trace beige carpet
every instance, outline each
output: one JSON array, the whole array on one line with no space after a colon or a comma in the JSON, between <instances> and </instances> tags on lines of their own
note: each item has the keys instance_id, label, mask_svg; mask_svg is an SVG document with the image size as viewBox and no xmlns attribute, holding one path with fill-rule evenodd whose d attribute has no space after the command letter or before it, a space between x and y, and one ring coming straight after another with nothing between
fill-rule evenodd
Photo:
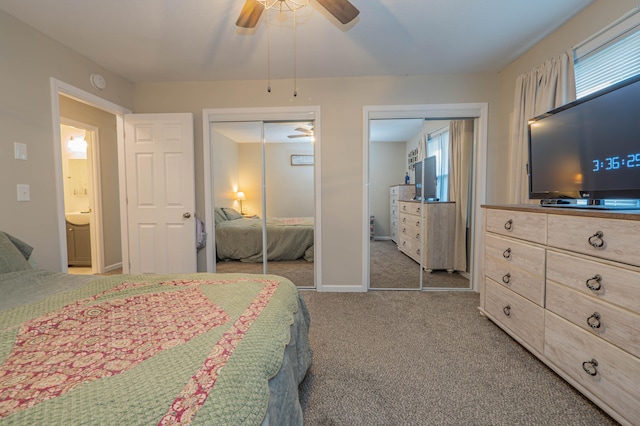
<instances>
[{"instance_id":1,"label":"beige carpet","mask_svg":"<svg viewBox=\"0 0 640 426\"><path fill-rule=\"evenodd\" d=\"M267 262L268 273L282 276L292 281L297 286L303 288L314 287L314 263L303 260L297 260L295 261L289 261ZM263 263L247 263L236 261L221 261L216 263L216 272L223 273L238 273L263 274Z\"/></svg>"},{"instance_id":2,"label":"beige carpet","mask_svg":"<svg viewBox=\"0 0 640 426\"><path fill-rule=\"evenodd\" d=\"M396 289L420 289L420 265L398 250L396 244L390 240L376 240L370 242L370 288L375 289L387 288ZM423 271L423 288L441 288L462 289L470 287L469 280L457 273L449 273L445 271L435 271L431 273Z\"/></svg>"},{"instance_id":3,"label":"beige carpet","mask_svg":"<svg viewBox=\"0 0 640 426\"><path fill-rule=\"evenodd\" d=\"M303 295L311 314L310 337L314 362L300 388L305 426L450 425L559 425L591 426L612 425L616 423L495 325L478 313L479 294L474 292L447 291L429 292L397 291L372 291L365 293L327 293L304 290Z\"/></svg>"}]
</instances>

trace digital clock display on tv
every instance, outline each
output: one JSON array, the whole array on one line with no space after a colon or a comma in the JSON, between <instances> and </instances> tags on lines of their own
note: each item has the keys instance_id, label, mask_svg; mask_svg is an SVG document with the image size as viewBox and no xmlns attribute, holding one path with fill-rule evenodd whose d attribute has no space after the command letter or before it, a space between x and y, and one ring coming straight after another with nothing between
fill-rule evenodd
<instances>
[{"instance_id":1,"label":"digital clock display on tv","mask_svg":"<svg viewBox=\"0 0 640 426\"><path fill-rule=\"evenodd\" d=\"M594 165L593 172L618 170L622 168L629 168L640 167L640 153L634 153L632 154L626 154L626 156L619 156L607 157L602 160L598 159L591 160Z\"/></svg>"}]
</instances>

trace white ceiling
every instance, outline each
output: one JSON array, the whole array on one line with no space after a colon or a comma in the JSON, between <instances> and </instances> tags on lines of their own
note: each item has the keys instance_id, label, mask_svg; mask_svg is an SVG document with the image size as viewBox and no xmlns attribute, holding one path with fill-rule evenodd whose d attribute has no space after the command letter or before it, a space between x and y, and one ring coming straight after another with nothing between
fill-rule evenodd
<instances>
[{"instance_id":1,"label":"white ceiling","mask_svg":"<svg viewBox=\"0 0 640 426\"><path fill-rule=\"evenodd\" d=\"M359 17L344 27L313 0L309 6L301 9L297 16L297 78L378 75L417 75L445 73L498 72L525 51L592 2L593 0L370 0L350 0L360 11ZM0 0L0 8L104 67L134 82L266 79L267 26L264 14L256 29L252 31L236 28L235 21L245 0ZM293 73L293 34L290 15L273 15L270 21L271 79L291 78Z\"/></svg>"}]
</instances>

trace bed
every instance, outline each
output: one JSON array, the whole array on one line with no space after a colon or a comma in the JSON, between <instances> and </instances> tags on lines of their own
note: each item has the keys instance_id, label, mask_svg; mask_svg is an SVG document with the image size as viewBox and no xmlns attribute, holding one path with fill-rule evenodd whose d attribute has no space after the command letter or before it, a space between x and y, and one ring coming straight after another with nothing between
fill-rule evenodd
<instances>
[{"instance_id":1,"label":"bed","mask_svg":"<svg viewBox=\"0 0 640 426\"><path fill-rule=\"evenodd\" d=\"M233 209L229 208L214 208L215 218L216 255L219 260L236 260L255 263L263 262L263 239L262 234L263 222L261 218L255 217L244 217ZM268 218L266 222L267 230L267 261L286 261L302 259L313 262L314 252L314 222L312 217L301 217L297 218Z\"/></svg>"},{"instance_id":2,"label":"bed","mask_svg":"<svg viewBox=\"0 0 640 426\"><path fill-rule=\"evenodd\" d=\"M0 424L30 424L69 425L73 424L236 425L302 424L302 411L298 397L298 388L311 362L311 351L308 339L309 314L295 286L289 280L273 275L224 274L154 275L77 276L33 269L28 260L32 248L7 234L0 233Z\"/></svg>"}]
</instances>

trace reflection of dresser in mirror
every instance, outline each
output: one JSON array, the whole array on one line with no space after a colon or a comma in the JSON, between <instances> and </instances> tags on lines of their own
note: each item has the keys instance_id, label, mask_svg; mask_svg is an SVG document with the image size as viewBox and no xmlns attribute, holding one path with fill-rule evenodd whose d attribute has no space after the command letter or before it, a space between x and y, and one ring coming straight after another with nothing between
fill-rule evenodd
<instances>
[{"instance_id":1,"label":"reflection of dresser in mirror","mask_svg":"<svg viewBox=\"0 0 640 426\"><path fill-rule=\"evenodd\" d=\"M422 262L423 268L428 272L435 270L446 270L453 273L454 262L455 212L455 202L428 202L422 203L418 201L398 200L398 221L397 239L398 249L418 263Z\"/></svg>"},{"instance_id":2,"label":"reflection of dresser in mirror","mask_svg":"<svg viewBox=\"0 0 640 426\"><path fill-rule=\"evenodd\" d=\"M390 187L390 228L391 240L397 244L398 242L399 220L399 201L412 200L415 196L415 185L394 185Z\"/></svg>"}]
</instances>

